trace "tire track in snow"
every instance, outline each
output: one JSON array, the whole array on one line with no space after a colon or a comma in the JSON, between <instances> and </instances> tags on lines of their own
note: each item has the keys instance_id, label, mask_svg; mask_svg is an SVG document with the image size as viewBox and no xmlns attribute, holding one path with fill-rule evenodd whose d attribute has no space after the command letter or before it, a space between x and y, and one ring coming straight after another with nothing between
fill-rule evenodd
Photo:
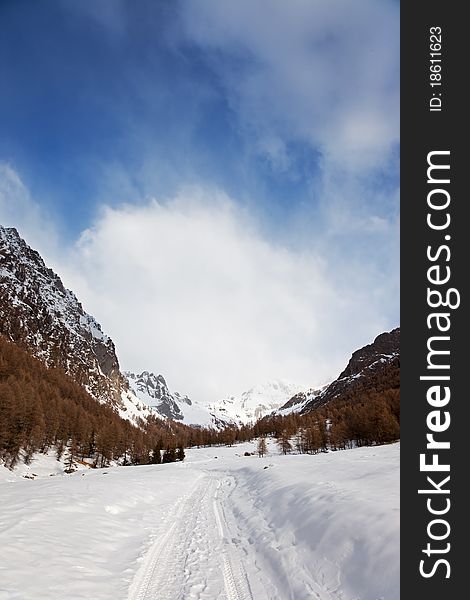
<instances>
[{"instance_id":1,"label":"tire track in snow","mask_svg":"<svg viewBox=\"0 0 470 600\"><path fill-rule=\"evenodd\" d=\"M136 574L130 587L128 596L129 600L148 600L158 598L157 593L157 587L162 574L162 558L164 559L165 552L173 537L176 529L186 509L185 502L180 501L180 504L175 506L168 514L166 521L173 521L162 537L153 544L145 556L144 561ZM163 563L166 564L165 559Z\"/></svg>"},{"instance_id":2,"label":"tire track in snow","mask_svg":"<svg viewBox=\"0 0 470 600\"><path fill-rule=\"evenodd\" d=\"M233 543L229 542L228 537L224 534L227 527L223 509L219 508L218 497L218 493L222 483L218 481L213 500L213 509L219 534L224 543L222 552L224 583L227 596L227 600L253 600L247 574L238 555L238 550L234 551Z\"/></svg>"},{"instance_id":3,"label":"tire track in snow","mask_svg":"<svg viewBox=\"0 0 470 600\"><path fill-rule=\"evenodd\" d=\"M211 600L253 600L246 572L239 557L237 548L225 533L227 529L223 508L219 505L218 492L222 484L211 475L202 478L192 493L170 512L166 520L172 524L150 549L129 590L128 600L184 600L188 598Z\"/></svg>"}]
</instances>

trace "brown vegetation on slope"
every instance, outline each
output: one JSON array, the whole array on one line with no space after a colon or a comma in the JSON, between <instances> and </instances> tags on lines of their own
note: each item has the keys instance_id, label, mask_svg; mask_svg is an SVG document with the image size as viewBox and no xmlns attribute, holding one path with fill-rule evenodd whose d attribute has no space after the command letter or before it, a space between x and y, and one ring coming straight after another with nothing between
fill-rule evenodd
<instances>
[{"instance_id":1,"label":"brown vegetation on slope","mask_svg":"<svg viewBox=\"0 0 470 600\"><path fill-rule=\"evenodd\" d=\"M59 368L49 368L28 353L0 335L0 457L10 468L20 459L29 461L34 453L55 450L59 459L65 452L71 467L75 460L87 460L94 466L106 466L111 461L118 461L124 464L140 464L160 461L161 450L172 449L203 441L204 432L194 432L187 426L168 420L152 418L138 427L123 419L109 406L100 404Z\"/></svg>"}]
</instances>

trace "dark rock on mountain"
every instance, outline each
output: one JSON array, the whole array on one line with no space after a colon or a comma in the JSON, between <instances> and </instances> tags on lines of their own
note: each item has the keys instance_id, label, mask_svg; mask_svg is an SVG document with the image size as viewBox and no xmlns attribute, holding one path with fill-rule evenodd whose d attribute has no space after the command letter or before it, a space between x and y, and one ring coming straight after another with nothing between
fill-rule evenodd
<instances>
[{"instance_id":1,"label":"dark rock on mountain","mask_svg":"<svg viewBox=\"0 0 470 600\"><path fill-rule=\"evenodd\" d=\"M175 420L184 420L184 415L178 403L179 402L191 406L192 402L189 398L180 396L178 392L172 394L169 390L166 381L162 375L155 375L147 371L137 374L130 372L124 372L127 378L131 387L136 394L149 405L155 408L160 415Z\"/></svg>"},{"instance_id":2,"label":"dark rock on mountain","mask_svg":"<svg viewBox=\"0 0 470 600\"><path fill-rule=\"evenodd\" d=\"M338 379L352 376L363 373L365 369L370 369L374 371L379 370L386 364L396 359L399 360L400 348L400 329L397 328L391 331L383 333L378 336L372 344L367 345L353 353L351 358L346 368L340 375Z\"/></svg>"},{"instance_id":3,"label":"dark rock on mountain","mask_svg":"<svg viewBox=\"0 0 470 600\"><path fill-rule=\"evenodd\" d=\"M397 389L400 385L399 377L400 371L400 328L380 334L372 343L354 352L346 367L339 377L320 391L316 390L298 394L289 400L277 413L284 414L291 412L308 413L328 404L346 401L352 404L357 401L369 391L373 390L380 392L389 389Z\"/></svg>"},{"instance_id":4,"label":"dark rock on mountain","mask_svg":"<svg viewBox=\"0 0 470 600\"><path fill-rule=\"evenodd\" d=\"M280 408L273 412L272 414L288 414L294 412L301 412L304 407L312 400L320 395L325 388L324 386L320 388L312 388L307 391L302 391L297 393Z\"/></svg>"},{"instance_id":5,"label":"dark rock on mountain","mask_svg":"<svg viewBox=\"0 0 470 600\"><path fill-rule=\"evenodd\" d=\"M139 374L124 372L131 390L140 401L151 407L155 414L186 424L198 427L203 426L218 429L222 429L228 425L227 421L221 418L213 411L207 407L192 401L178 392L171 392L164 377L148 371L144 371Z\"/></svg>"},{"instance_id":6,"label":"dark rock on mountain","mask_svg":"<svg viewBox=\"0 0 470 600\"><path fill-rule=\"evenodd\" d=\"M399 388L400 358L400 329L396 328L390 332L383 333L376 338L373 343L354 352L346 368L340 375L337 380L333 381L320 395L314 398L303 407L301 413L305 414L319 407L335 402L347 401L353 403L360 400L361 396L372 390L379 392L389 389Z\"/></svg>"},{"instance_id":7,"label":"dark rock on mountain","mask_svg":"<svg viewBox=\"0 0 470 600\"><path fill-rule=\"evenodd\" d=\"M127 381L121 373L113 341L103 332L99 323L85 311L73 293L65 288L60 278L46 266L39 253L29 247L14 228L4 228L0 226L0 333L18 345L26 349L48 366L61 368L96 399L113 406L124 413L138 413L139 409L129 391Z\"/></svg>"}]
</instances>

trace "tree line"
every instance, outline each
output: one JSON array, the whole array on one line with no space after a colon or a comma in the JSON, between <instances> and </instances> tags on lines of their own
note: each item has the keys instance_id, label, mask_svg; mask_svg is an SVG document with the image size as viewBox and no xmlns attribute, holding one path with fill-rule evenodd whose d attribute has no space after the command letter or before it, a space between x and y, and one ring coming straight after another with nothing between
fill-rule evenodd
<instances>
[{"instance_id":1,"label":"tree line","mask_svg":"<svg viewBox=\"0 0 470 600\"><path fill-rule=\"evenodd\" d=\"M354 381L354 385L346 386L331 402L303 415L294 413L284 416L267 416L256 423L253 428L254 437L263 437L270 436L275 438L281 451L285 454L294 450L300 453L315 453L329 449L337 450L355 447L389 443L398 440L400 436L400 365L397 361L380 371Z\"/></svg>"},{"instance_id":2,"label":"tree line","mask_svg":"<svg viewBox=\"0 0 470 600\"><path fill-rule=\"evenodd\" d=\"M0 335L0 459L11 469L20 459L28 463L35 453L53 450L58 458L64 460L68 470L73 470L77 463L84 462L95 467L107 467L112 461L124 465L166 463L185 459L184 448L235 444L269 436L275 438L283 454L293 451L312 454L329 449L336 450L359 446L387 443L399 439L400 432L399 367L376 374L351 388L345 390L333 401L305 415L267 416L252 425L235 426L231 425L221 429L194 427L154 416L133 424L121 418L110 406L99 403L59 368L48 368L24 350ZM260 449L265 454L266 449L263 443Z\"/></svg>"}]
</instances>

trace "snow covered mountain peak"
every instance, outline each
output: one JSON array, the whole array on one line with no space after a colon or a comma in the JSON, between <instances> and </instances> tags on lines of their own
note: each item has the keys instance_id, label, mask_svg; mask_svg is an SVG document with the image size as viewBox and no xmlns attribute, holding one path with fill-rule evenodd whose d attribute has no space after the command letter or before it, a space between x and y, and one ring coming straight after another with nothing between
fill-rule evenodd
<instances>
[{"instance_id":1,"label":"snow covered mountain peak","mask_svg":"<svg viewBox=\"0 0 470 600\"><path fill-rule=\"evenodd\" d=\"M165 380L161 374L157 375L148 371L143 371L139 374L126 371L124 374L128 381L130 387L138 398L143 402L152 407L162 416L176 420L184 421L184 415L180 407L180 403L191 405L191 401L186 397L183 399L179 393L171 393Z\"/></svg>"},{"instance_id":2,"label":"snow covered mountain peak","mask_svg":"<svg viewBox=\"0 0 470 600\"><path fill-rule=\"evenodd\" d=\"M210 404L208 407L212 412L222 419L238 424L244 424L253 423L264 416L269 414L286 403L291 398L303 389L303 387L284 380L272 380L256 386L236 396L229 396L217 402Z\"/></svg>"},{"instance_id":3,"label":"snow covered mountain peak","mask_svg":"<svg viewBox=\"0 0 470 600\"><path fill-rule=\"evenodd\" d=\"M143 371L139 374L133 373L128 371L124 373L130 388L140 401L153 409L159 416L179 421L188 425L194 425L210 427L222 427L226 425L225 421L217 417L207 408L192 401L188 397L177 392L171 392L169 389L165 379L162 375L156 375L149 371Z\"/></svg>"}]
</instances>

